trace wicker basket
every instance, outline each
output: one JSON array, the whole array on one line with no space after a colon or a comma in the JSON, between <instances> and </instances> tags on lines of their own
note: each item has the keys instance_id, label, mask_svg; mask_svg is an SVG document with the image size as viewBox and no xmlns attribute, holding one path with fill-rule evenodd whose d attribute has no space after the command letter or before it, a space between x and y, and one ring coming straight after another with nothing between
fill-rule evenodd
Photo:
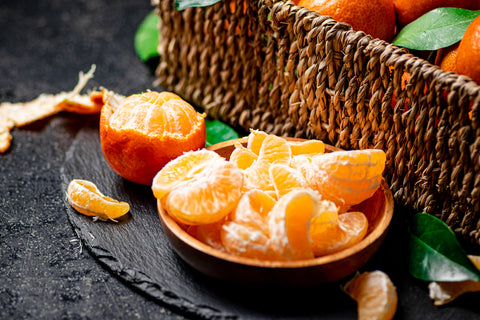
<instances>
[{"instance_id":1,"label":"wicker basket","mask_svg":"<svg viewBox=\"0 0 480 320\"><path fill-rule=\"evenodd\" d=\"M279 135L322 139L327 143L346 149L381 148L387 153L386 178L398 203L435 215L444 221L464 240L480 245L480 87L469 78L446 72L398 47L353 30L348 25L297 6L288 1L262 0L235 0L235 11L230 1L222 1L207 8L190 8L181 12L174 9L173 1L155 0L160 20L160 38L159 50L161 61L157 69L158 82L163 88L176 92L189 101L202 107L211 116L222 120L235 127L259 129ZM405 71L411 76L405 82Z\"/></svg>"}]
</instances>

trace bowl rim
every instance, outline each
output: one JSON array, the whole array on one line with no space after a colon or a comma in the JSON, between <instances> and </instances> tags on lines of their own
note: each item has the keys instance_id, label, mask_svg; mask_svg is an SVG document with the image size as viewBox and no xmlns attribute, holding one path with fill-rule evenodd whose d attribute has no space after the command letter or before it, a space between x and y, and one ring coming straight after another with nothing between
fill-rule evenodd
<instances>
[{"instance_id":1,"label":"bowl rim","mask_svg":"<svg viewBox=\"0 0 480 320\"><path fill-rule=\"evenodd\" d=\"M234 255L214 248L202 242L191 235L181 227L179 223L169 216L163 208L160 199L157 199L157 210L161 221L175 237L186 245L209 256L226 261L242 265L254 267L281 269L287 269L313 267L338 262L344 260L361 252L380 238L385 234L391 223L393 217L394 207L393 195L384 178L382 178L379 188L382 190L385 201L385 209L375 228L368 233L360 242L350 247L335 253L311 259L288 261L274 261L260 260ZM206 149L212 150L232 146L236 143L246 143L248 138L239 138L221 142L210 146ZM325 144L326 148L333 151L342 150L338 148ZM288 139L300 141L306 139L296 138L290 138ZM172 245L176 251L178 250Z\"/></svg>"}]
</instances>

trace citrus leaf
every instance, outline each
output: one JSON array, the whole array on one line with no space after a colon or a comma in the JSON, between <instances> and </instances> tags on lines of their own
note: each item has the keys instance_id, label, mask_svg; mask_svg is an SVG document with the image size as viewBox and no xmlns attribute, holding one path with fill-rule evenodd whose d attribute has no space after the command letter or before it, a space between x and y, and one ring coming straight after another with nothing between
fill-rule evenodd
<instances>
[{"instance_id":1,"label":"citrus leaf","mask_svg":"<svg viewBox=\"0 0 480 320\"><path fill-rule=\"evenodd\" d=\"M452 230L441 220L431 215L423 213L419 213L414 216L410 229L410 252L408 264L410 273L416 278L427 281L462 281L467 280L480 281L480 272L470 260L466 253L457 240Z\"/></svg>"},{"instance_id":2,"label":"citrus leaf","mask_svg":"<svg viewBox=\"0 0 480 320\"><path fill-rule=\"evenodd\" d=\"M215 4L216 3L222 1L220 0L175 0L175 1L174 5L177 10L181 11L187 9L185 8L194 7L204 7Z\"/></svg>"},{"instance_id":3,"label":"citrus leaf","mask_svg":"<svg viewBox=\"0 0 480 320\"><path fill-rule=\"evenodd\" d=\"M147 62L151 58L155 57L159 55L157 49L159 41L159 32L158 27L159 19L157 15L152 11L146 16L139 26L135 34L134 39L134 46L136 53L143 62Z\"/></svg>"},{"instance_id":4,"label":"citrus leaf","mask_svg":"<svg viewBox=\"0 0 480 320\"><path fill-rule=\"evenodd\" d=\"M207 138L207 146L215 144L221 142L233 139L239 138L238 133L234 129L222 122L218 120L210 120L206 119L205 122L206 126Z\"/></svg>"},{"instance_id":5,"label":"citrus leaf","mask_svg":"<svg viewBox=\"0 0 480 320\"><path fill-rule=\"evenodd\" d=\"M393 41L393 44L415 50L435 50L453 45L461 40L465 31L468 26L480 13L480 11L474 11L453 7L451 8L438 8L428 12L416 20L405 26L398 34Z\"/></svg>"}]
</instances>

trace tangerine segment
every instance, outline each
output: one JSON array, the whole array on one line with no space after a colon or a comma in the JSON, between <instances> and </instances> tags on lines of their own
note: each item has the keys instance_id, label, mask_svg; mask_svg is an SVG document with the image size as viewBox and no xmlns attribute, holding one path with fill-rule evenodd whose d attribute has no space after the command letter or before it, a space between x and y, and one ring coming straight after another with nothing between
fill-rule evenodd
<instances>
[{"instance_id":1,"label":"tangerine segment","mask_svg":"<svg viewBox=\"0 0 480 320\"><path fill-rule=\"evenodd\" d=\"M162 198L162 204L169 215L176 220L187 225L214 223L222 219L234 210L242 194L243 178L242 171L233 164L221 157L221 160L211 161L206 165L196 171L191 172L187 178L180 182L169 192Z\"/></svg>"},{"instance_id":2,"label":"tangerine segment","mask_svg":"<svg viewBox=\"0 0 480 320\"><path fill-rule=\"evenodd\" d=\"M344 290L349 296L357 302L358 318L360 320L374 319L383 320L389 320L393 318L396 311L398 299L396 289L388 275L381 271L377 270L378 271L365 272L356 276L345 285Z\"/></svg>"},{"instance_id":3,"label":"tangerine segment","mask_svg":"<svg viewBox=\"0 0 480 320\"><path fill-rule=\"evenodd\" d=\"M309 139L311 140L299 141L290 141L288 142L291 148L292 154L293 156L298 155L302 155L313 156L319 154L323 154L325 151L325 145L322 140Z\"/></svg>"},{"instance_id":4,"label":"tangerine segment","mask_svg":"<svg viewBox=\"0 0 480 320\"><path fill-rule=\"evenodd\" d=\"M260 151L262 145L264 140L268 135L267 133L262 131L251 129L250 128L250 133L248 137L247 144L247 148L249 149L256 154L259 155Z\"/></svg>"},{"instance_id":5,"label":"tangerine segment","mask_svg":"<svg viewBox=\"0 0 480 320\"><path fill-rule=\"evenodd\" d=\"M194 237L200 241L216 249L222 251L226 251L221 241L221 229L223 224L223 220L215 223L207 224L192 225L187 228L187 232Z\"/></svg>"},{"instance_id":6,"label":"tangerine segment","mask_svg":"<svg viewBox=\"0 0 480 320\"><path fill-rule=\"evenodd\" d=\"M306 172L306 178L309 186L316 190L326 199L332 200L339 206L349 206L360 203L373 195L380 185L383 171L385 167L386 156L384 151L376 149L366 149L368 150L338 151L312 157L311 168Z\"/></svg>"},{"instance_id":7,"label":"tangerine segment","mask_svg":"<svg viewBox=\"0 0 480 320\"><path fill-rule=\"evenodd\" d=\"M237 165L237 167L238 167L243 170L248 168L249 167L257 160L258 156L254 152L247 148L246 148L240 144L236 144L234 149L230 156L230 157L229 161Z\"/></svg>"},{"instance_id":8,"label":"tangerine segment","mask_svg":"<svg viewBox=\"0 0 480 320\"><path fill-rule=\"evenodd\" d=\"M347 212L337 216L337 221L333 217L331 224L316 225L313 221L310 229L310 233L313 243L313 250L316 257L321 256L341 251L354 245L362 240L366 235L368 228L368 221L365 215L360 212Z\"/></svg>"},{"instance_id":9,"label":"tangerine segment","mask_svg":"<svg viewBox=\"0 0 480 320\"><path fill-rule=\"evenodd\" d=\"M309 233L310 221L319 210L320 202L320 196L311 189L295 189L278 200L269 215L268 220L268 225L270 232L270 236L277 251L281 252L287 260L295 260L310 259L314 257L311 240Z\"/></svg>"},{"instance_id":10,"label":"tangerine segment","mask_svg":"<svg viewBox=\"0 0 480 320\"><path fill-rule=\"evenodd\" d=\"M67 200L74 209L83 214L89 216L96 216L103 220L116 219L126 214L130 208L129 204L125 202L120 202L104 195L99 191L95 184L86 180L74 179L69 184L67 190Z\"/></svg>"},{"instance_id":11,"label":"tangerine segment","mask_svg":"<svg viewBox=\"0 0 480 320\"><path fill-rule=\"evenodd\" d=\"M260 230L252 226L240 224L233 221L228 221L223 226L221 232L221 237L222 243L226 250L228 252L235 255L240 256L262 260L271 260L276 261L285 260L284 256L275 249L270 238Z\"/></svg>"},{"instance_id":12,"label":"tangerine segment","mask_svg":"<svg viewBox=\"0 0 480 320\"><path fill-rule=\"evenodd\" d=\"M152 189L155 198L161 199L180 183L183 181L192 179L197 173L205 169L205 167L216 161L223 161L223 159L215 152L203 149L193 152L194 151L187 152L166 164L156 175L153 180Z\"/></svg>"},{"instance_id":13,"label":"tangerine segment","mask_svg":"<svg viewBox=\"0 0 480 320\"><path fill-rule=\"evenodd\" d=\"M278 200L284 195L297 188L306 188L307 184L306 180L300 172L286 165L276 163L271 165L269 169L269 174L272 181L276 194Z\"/></svg>"},{"instance_id":14,"label":"tangerine segment","mask_svg":"<svg viewBox=\"0 0 480 320\"><path fill-rule=\"evenodd\" d=\"M248 181L248 185L263 190L272 190L274 189L272 181L269 174L269 167L274 163L289 165L291 158L291 151L290 147L285 139L272 135L268 135L264 139L259 152L258 159L248 168L244 172L245 177Z\"/></svg>"},{"instance_id":15,"label":"tangerine segment","mask_svg":"<svg viewBox=\"0 0 480 320\"><path fill-rule=\"evenodd\" d=\"M266 218L274 206L276 201L272 197L262 190L254 189L244 193L238 203L236 208L230 216L231 220L237 223L255 228L261 231L263 234L268 235L268 229L266 225Z\"/></svg>"},{"instance_id":16,"label":"tangerine segment","mask_svg":"<svg viewBox=\"0 0 480 320\"><path fill-rule=\"evenodd\" d=\"M133 95L118 101L114 99L106 99L106 103L102 109L100 119L100 139L103 153L108 164L120 175L126 179L140 184L151 185L153 177L166 163L187 151L196 150L205 146L206 137L205 114L200 114L188 103L172 93L145 92L141 94Z\"/></svg>"}]
</instances>

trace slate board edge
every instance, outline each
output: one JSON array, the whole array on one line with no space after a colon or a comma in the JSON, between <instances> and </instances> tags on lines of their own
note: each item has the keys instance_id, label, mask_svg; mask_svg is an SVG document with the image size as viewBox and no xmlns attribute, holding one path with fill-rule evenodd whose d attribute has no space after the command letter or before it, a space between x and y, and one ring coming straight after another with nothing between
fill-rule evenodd
<instances>
[{"instance_id":1,"label":"slate board edge","mask_svg":"<svg viewBox=\"0 0 480 320\"><path fill-rule=\"evenodd\" d=\"M206 320L215 319L238 319L237 315L226 313L204 304L200 305L194 304L189 300L161 286L153 281L149 276L138 270L124 265L108 250L95 243L94 239L89 236L90 230L85 226L76 225L72 216L78 214L70 205L65 197L63 197L67 217L73 230L89 253L98 261L100 265L109 271L115 276L132 288L145 294L162 304L183 315ZM70 181L66 173L65 164L60 168L60 175L62 182L62 190L66 191ZM78 139L75 139L72 145L66 153L66 158L64 163L67 163L78 143Z\"/></svg>"}]
</instances>

